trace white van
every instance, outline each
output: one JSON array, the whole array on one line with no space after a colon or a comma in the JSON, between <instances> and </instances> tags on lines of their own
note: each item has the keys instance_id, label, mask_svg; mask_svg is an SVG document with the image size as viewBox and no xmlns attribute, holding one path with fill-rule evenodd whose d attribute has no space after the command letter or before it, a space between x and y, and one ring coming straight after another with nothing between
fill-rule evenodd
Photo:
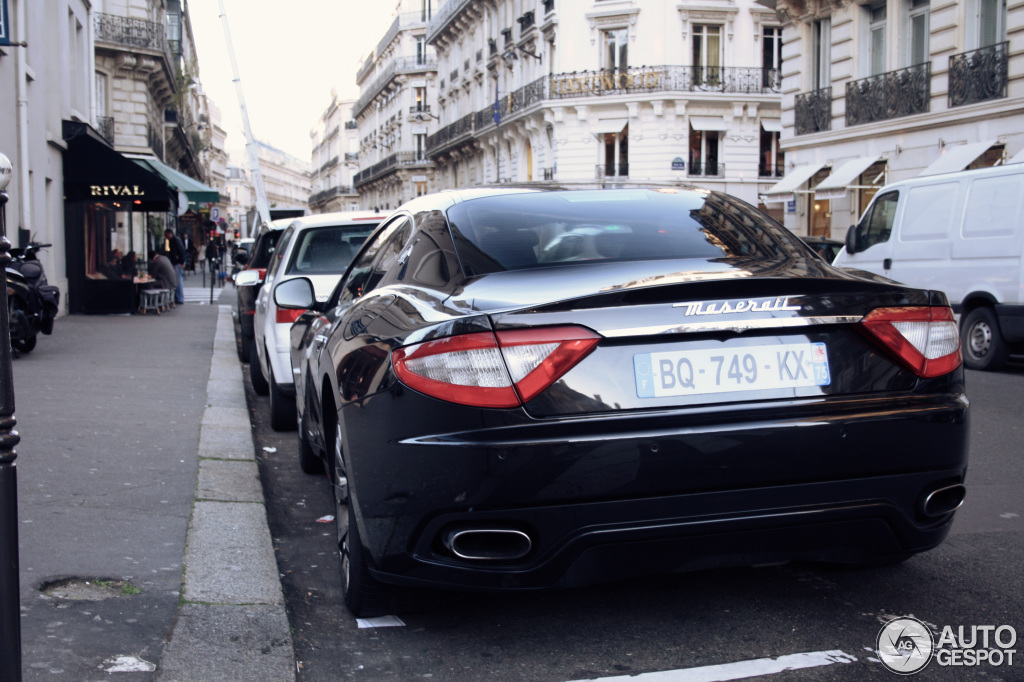
<instances>
[{"instance_id":1,"label":"white van","mask_svg":"<svg viewBox=\"0 0 1024 682\"><path fill-rule=\"evenodd\" d=\"M911 179L887 185L878 192L856 226L850 227L844 248L837 256L833 265L868 271L916 287L944 291L960 318L961 337L965 362L968 368L996 370L1004 364L1011 350L1024 350L1024 164L1016 164Z\"/></svg>"}]
</instances>

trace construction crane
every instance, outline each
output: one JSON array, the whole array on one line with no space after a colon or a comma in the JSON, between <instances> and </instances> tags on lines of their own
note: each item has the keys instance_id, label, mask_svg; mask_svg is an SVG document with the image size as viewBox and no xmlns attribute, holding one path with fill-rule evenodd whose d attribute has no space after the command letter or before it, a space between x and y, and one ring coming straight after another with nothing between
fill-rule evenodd
<instances>
[{"instance_id":1,"label":"construction crane","mask_svg":"<svg viewBox=\"0 0 1024 682\"><path fill-rule=\"evenodd\" d=\"M256 145L252 132L237 64L223 0L219 0L220 16L223 25L226 43L231 65L246 141L246 148L251 175L256 195L256 207L261 223L270 223L269 207L262 175L260 169Z\"/></svg>"}]
</instances>

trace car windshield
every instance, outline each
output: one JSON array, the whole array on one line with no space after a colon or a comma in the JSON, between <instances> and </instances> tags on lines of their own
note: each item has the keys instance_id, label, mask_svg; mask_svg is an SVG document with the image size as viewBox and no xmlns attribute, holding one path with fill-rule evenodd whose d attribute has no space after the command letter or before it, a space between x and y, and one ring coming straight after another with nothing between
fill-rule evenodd
<instances>
[{"instance_id":1,"label":"car windshield","mask_svg":"<svg viewBox=\"0 0 1024 682\"><path fill-rule=\"evenodd\" d=\"M343 273L367 236L376 228L377 223L361 223L356 225L331 226L311 228L302 231L298 236L298 240L293 251L287 274L309 275L314 274L339 274Z\"/></svg>"},{"instance_id":2,"label":"car windshield","mask_svg":"<svg viewBox=\"0 0 1024 682\"><path fill-rule=\"evenodd\" d=\"M446 212L463 266L468 276L581 261L608 261L672 259L767 258L801 251L797 241L787 231L746 204L731 197L702 190L638 190L607 190L508 194L463 201Z\"/></svg>"}]
</instances>

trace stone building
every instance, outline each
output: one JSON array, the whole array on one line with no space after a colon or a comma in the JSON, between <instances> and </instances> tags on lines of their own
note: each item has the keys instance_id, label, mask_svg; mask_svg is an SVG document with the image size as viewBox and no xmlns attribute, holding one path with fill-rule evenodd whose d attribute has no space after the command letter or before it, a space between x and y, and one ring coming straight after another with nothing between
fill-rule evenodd
<instances>
[{"instance_id":1,"label":"stone building","mask_svg":"<svg viewBox=\"0 0 1024 682\"><path fill-rule=\"evenodd\" d=\"M396 207L405 201L438 189L435 182L433 164L426 154L427 137L436 129L437 73L433 48L428 45L426 35L434 0L401 0L393 23L359 70L356 78L361 93L351 110L359 135L358 162L360 170L353 179L354 188L359 194L360 208L384 210Z\"/></svg>"},{"instance_id":2,"label":"stone building","mask_svg":"<svg viewBox=\"0 0 1024 682\"><path fill-rule=\"evenodd\" d=\"M779 149L781 29L775 12L750 0L667 3L651 0L445 0L429 22L426 42L437 51L439 83L436 98L441 127L427 141L427 156L435 163L440 187L455 187L499 182L536 183L597 187L690 183L729 192L753 203L779 173L783 159Z\"/></svg>"},{"instance_id":3,"label":"stone building","mask_svg":"<svg viewBox=\"0 0 1024 682\"><path fill-rule=\"evenodd\" d=\"M842 238L884 182L1005 162L1024 150L1024 33L1024 6L999 0L881 0L859 4L805 0L762 0L784 17L782 146L786 161L786 176L764 194L765 200L785 211L783 221L793 232Z\"/></svg>"},{"instance_id":4,"label":"stone building","mask_svg":"<svg viewBox=\"0 0 1024 682\"><path fill-rule=\"evenodd\" d=\"M311 193L311 182L310 163L299 159L263 141L255 140L259 164L264 183L269 208L299 208L308 213Z\"/></svg>"},{"instance_id":5,"label":"stone building","mask_svg":"<svg viewBox=\"0 0 1024 682\"><path fill-rule=\"evenodd\" d=\"M353 187L353 177L358 167L359 136L356 124L352 117L352 109L355 102L351 100L339 100L336 89L331 91L332 102L320 117L315 128L310 133L312 144L312 195L309 203L313 214L357 209L359 197Z\"/></svg>"}]
</instances>

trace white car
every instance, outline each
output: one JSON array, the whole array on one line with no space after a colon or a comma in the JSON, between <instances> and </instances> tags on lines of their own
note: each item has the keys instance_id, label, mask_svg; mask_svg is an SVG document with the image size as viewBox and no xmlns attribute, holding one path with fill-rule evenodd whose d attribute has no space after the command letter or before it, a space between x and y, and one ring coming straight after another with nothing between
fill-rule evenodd
<instances>
[{"instance_id":1,"label":"white car","mask_svg":"<svg viewBox=\"0 0 1024 682\"><path fill-rule=\"evenodd\" d=\"M326 300L365 239L387 216L371 211L353 211L315 215L295 219L286 227L279 240L271 261L267 267L265 280L256 301L254 317L254 347L257 352L249 357L251 382L257 394L270 396L271 426L277 431L294 429L296 425L295 391L290 355L290 327L303 311L279 309L274 303L273 291L279 283L297 277L307 277L313 284L317 300Z\"/></svg>"}]
</instances>

